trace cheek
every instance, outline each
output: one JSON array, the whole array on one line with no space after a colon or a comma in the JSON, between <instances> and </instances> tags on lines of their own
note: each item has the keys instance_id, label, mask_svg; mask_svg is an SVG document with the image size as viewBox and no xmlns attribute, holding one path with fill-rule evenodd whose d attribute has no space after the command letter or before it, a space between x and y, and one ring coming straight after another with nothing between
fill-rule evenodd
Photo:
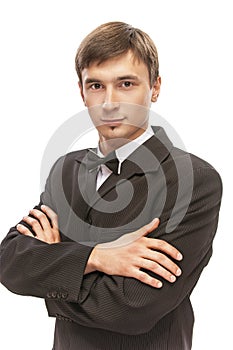
<instances>
[{"instance_id":1,"label":"cheek","mask_svg":"<svg viewBox=\"0 0 233 350\"><path fill-rule=\"evenodd\" d=\"M100 120L103 113L102 108L103 107L99 104L91 104L90 101L86 101L86 105L88 108L88 113L93 123L96 127L102 124Z\"/></svg>"},{"instance_id":2,"label":"cheek","mask_svg":"<svg viewBox=\"0 0 233 350\"><path fill-rule=\"evenodd\" d=\"M144 98L143 99L143 103L142 104L146 107L150 107L151 103L152 93L148 93L150 94L145 94Z\"/></svg>"},{"instance_id":3,"label":"cheek","mask_svg":"<svg viewBox=\"0 0 233 350\"><path fill-rule=\"evenodd\" d=\"M147 89L146 87L145 89L136 95L134 101L136 104L146 107L150 107L152 94L152 91Z\"/></svg>"},{"instance_id":4,"label":"cheek","mask_svg":"<svg viewBox=\"0 0 233 350\"><path fill-rule=\"evenodd\" d=\"M131 125L136 127L140 125L141 125L147 121L149 113L149 108L147 104L143 104L138 102L137 103L131 104L123 104L122 107L123 113L126 117L127 115L127 122Z\"/></svg>"},{"instance_id":5,"label":"cheek","mask_svg":"<svg viewBox=\"0 0 233 350\"><path fill-rule=\"evenodd\" d=\"M94 106L99 105L103 102L102 99L102 94L100 93L84 93L84 101L86 106L89 107L90 107Z\"/></svg>"}]
</instances>

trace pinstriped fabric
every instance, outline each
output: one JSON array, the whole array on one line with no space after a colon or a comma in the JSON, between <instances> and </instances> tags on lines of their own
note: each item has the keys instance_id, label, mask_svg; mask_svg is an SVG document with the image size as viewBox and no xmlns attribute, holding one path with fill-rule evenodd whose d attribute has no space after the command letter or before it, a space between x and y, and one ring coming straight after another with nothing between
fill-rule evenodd
<instances>
[{"instance_id":1,"label":"pinstriped fabric","mask_svg":"<svg viewBox=\"0 0 233 350\"><path fill-rule=\"evenodd\" d=\"M183 323L177 325L176 321L177 315L175 310L172 314L165 317L148 332L144 334L136 335L124 335L112 332L107 332L101 329L87 328L77 324L57 321L56 325L55 334L54 350L62 350L66 349L73 350L79 349L92 350L109 350L107 349L118 350L132 349L139 350L187 350L191 349L192 330L193 320L188 315L188 321L190 332L187 337L186 331L187 327L187 319L185 314L190 307L190 303L188 299L184 301L184 302L181 308ZM67 333L69 336L69 342L67 339Z\"/></svg>"},{"instance_id":2,"label":"pinstriped fabric","mask_svg":"<svg viewBox=\"0 0 233 350\"><path fill-rule=\"evenodd\" d=\"M142 171L131 162L126 162L122 169L121 177L130 180L134 190L134 197L129 206L117 213L109 214L99 210L97 197L92 201L98 205L94 208L85 201L77 182L78 172L86 151L74 152L60 159L54 166L48 179L45 192L41 195L41 202L50 206L57 212L59 219L59 226L63 234L63 241L58 245L47 245L32 238L20 236L13 227L2 243L2 283L13 292L24 295L32 295L45 298L49 316L56 317L56 325L54 343L54 350L92 350L96 349L117 350L190 350L192 341L193 313L189 297L212 254L212 243L216 233L222 188L220 176L212 166L195 156L174 148L163 131L159 128L153 137L145 143L158 161L158 165L148 164L147 182ZM159 215L160 224L157 230L151 233L150 237L163 239L175 246L182 252L184 258L179 264L183 272L173 285L163 280L163 287L159 290L148 286L134 279L106 275L97 271L83 277L87 259L92 249L91 245L79 243L84 240L98 242L115 239L127 232L131 232ZM168 233L166 227L177 199L178 183L185 189L188 183L187 168L187 160L191 158L194 184L191 201L183 218L177 227ZM116 198L116 185L121 178L113 174L106 181L98 193L109 203ZM181 163L182 171L179 179L175 161ZM90 223L90 231L84 229ZM146 271L157 278L156 274ZM158 131L161 137L156 137ZM187 194L184 190L183 197ZM144 216L139 216L142 211Z\"/></svg>"}]
</instances>

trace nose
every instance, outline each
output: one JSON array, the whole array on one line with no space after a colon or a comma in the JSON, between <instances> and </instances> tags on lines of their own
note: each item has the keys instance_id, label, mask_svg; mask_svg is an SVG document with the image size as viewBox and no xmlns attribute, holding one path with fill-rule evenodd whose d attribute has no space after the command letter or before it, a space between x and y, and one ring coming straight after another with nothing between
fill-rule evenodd
<instances>
[{"instance_id":1,"label":"nose","mask_svg":"<svg viewBox=\"0 0 233 350\"><path fill-rule=\"evenodd\" d=\"M110 89L106 89L106 90L103 103L102 106L104 111L109 112L110 112L119 108L119 102L117 98L117 94L114 92L113 88L108 88Z\"/></svg>"},{"instance_id":2,"label":"nose","mask_svg":"<svg viewBox=\"0 0 233 350\"><path fill-rule=\"evenodd\" d=\"M119 109L119 102L104 102L102 106L104 111L107 112L109 112Z\"/></svg>"}]
</instances>

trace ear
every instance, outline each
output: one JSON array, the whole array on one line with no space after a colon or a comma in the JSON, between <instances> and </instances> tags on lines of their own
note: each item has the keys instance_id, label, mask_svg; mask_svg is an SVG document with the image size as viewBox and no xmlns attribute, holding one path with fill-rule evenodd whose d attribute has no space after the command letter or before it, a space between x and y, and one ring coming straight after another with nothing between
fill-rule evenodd
<instances>
[{"instance_id":1,"label":"ear","mask_svg":"<svg viewBox=\"0 0 233 350\"><path fill-rule=\"evenodd\" d=\"M152 88L152 91L151 102L156 102L158 98L160 92L161 82L161 78L162 77L158 76Z\"/></svg>"},{"instance_id":2,"label":"ear","mask_svg":"<svg viewBox=\"0 0 233 350\"><path fill-rule=\"evenodd\" d=\"M79 80L78 84L80 92L80 94L84 103L85 107L86 105L86 104L83 92L82 84Z\"/></svg>"}]
</instances>

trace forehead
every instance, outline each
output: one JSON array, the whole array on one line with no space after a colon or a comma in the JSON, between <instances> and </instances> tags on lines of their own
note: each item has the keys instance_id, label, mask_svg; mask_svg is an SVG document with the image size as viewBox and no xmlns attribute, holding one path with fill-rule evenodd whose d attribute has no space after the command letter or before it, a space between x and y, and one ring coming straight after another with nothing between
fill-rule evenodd
<instances>
[{"instance_id":1,"label":"forehead","mask_svg":"<svg viewBox=\"0 0 233 350\"><path fill-rule=\"evenodd\" d=\"M128 52L119 56L105 60L105 61L100 63L98 62L94 62L89 65L89 67L83 69L82 74L82 79L84 83L86 79L93 78L97 78L100 80L109 80L123 76L131 75L135 75L139 78L144 78L142 79L148 78L149 81L149 74L148 69L145 63L134 56L132 52L128 50Z\"/></svg>"}]
</instances>

